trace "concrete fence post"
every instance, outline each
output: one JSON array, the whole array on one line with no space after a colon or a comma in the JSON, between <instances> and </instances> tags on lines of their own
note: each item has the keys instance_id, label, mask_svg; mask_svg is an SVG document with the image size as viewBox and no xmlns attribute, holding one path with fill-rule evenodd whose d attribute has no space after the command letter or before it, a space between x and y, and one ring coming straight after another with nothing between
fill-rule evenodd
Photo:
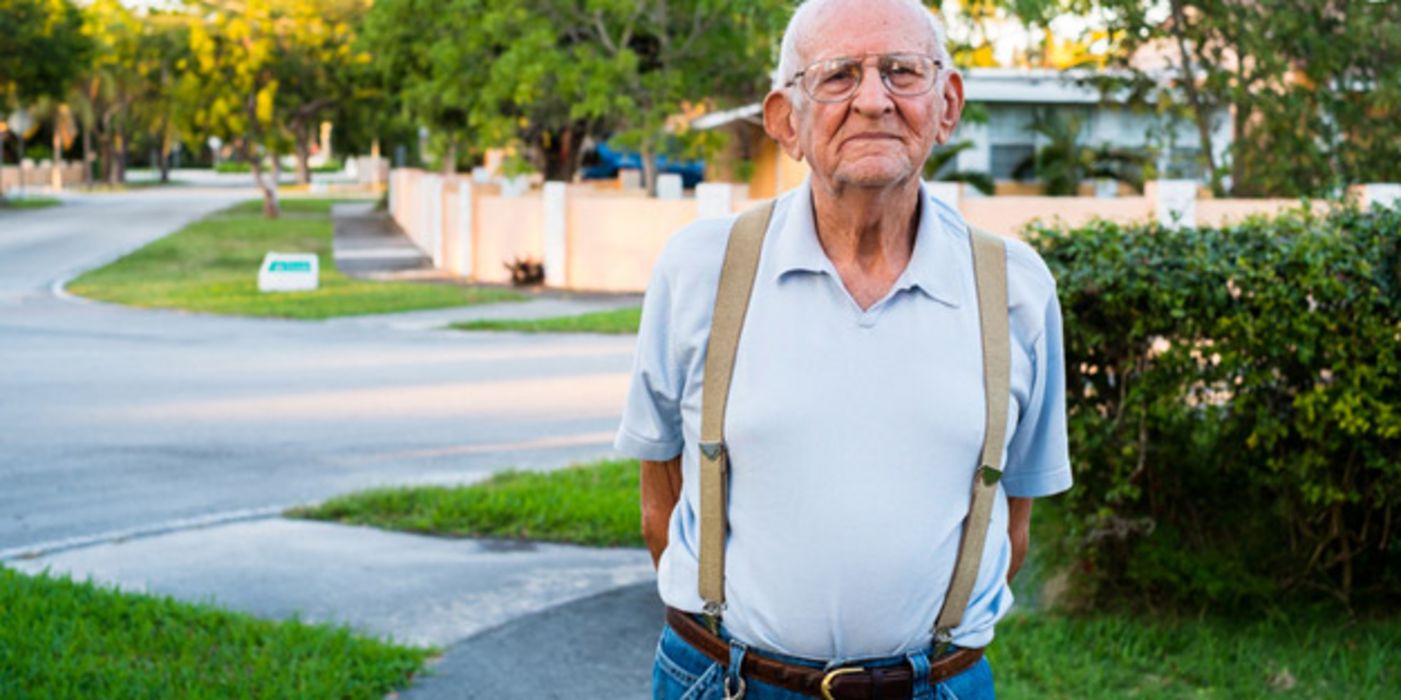
<instances>
[{"instance_id":1,"label":"concrete fence post","mask_svg":"<svg viewBox=\"0 0 1401 700\"><path fill-rule=\"evenodd\" d=\"M457 216L458 265L462 275L471 278L475 278L473 246L474 246L474 216L473 183L470 178L463 177L458 179Z\"/></svg>"},{"instance_id":2,"label":"concrete fence post","mask_svg":"<svg viewBox=\"0 0 1401 700\"><path fill-rule=\"evenodd\" d=\"M1146 191L1156 221L1163 227L1193 227L1197 226L1196 205L1198 183L1194 180L1159 180L1148 184Z\"/></svg>"},{"instance_id":3,"label":"concrete fence post","mask_svg":"<svg viewBox=\"0 0 1401 700\"><path fill-rule=\"evenodd\" d=\"M569 253L567 235L567 191L566 184L562 182L546 182L543 191L544 217L544 257L543 261L546 286L563 288L568 286L568 257Z\"/></svg>"},{"instance_id":4,"label":"concrete fence post","mask_svg":"<svg viewBox=\"0 0 1401 700\"><path fill-rule=\"evenodd\" d=\"M664 173L657 176L657 198L664 200L678 200L683 198L684 194L684 184L680 175L673 173Z\"/></svg>"},{"instance_id":5,"label":"concrete fence post","mask_svg":"<svg viewBox=\"0 0 1401 700\"><path fill-rule=\"evenodd\" d=\"M441 269L443 265L443 202L444 178L440 175L427 175L422 180L422 185L425 191L425 205L424 220L425 226L424 245L433 262L435 268Z\"/></svg>"},{"instance_id":6,"label":"concrete fence post","mask_svg":"<svg viewBox=\"0 0 1401 700\"><path fill-rule=\"evenodd\" d=\"M925 181L925 187L934 198L945 203L957 211L959 208L961 193L961 183L957 182L941 181Z\"/></svg>"},{"instance_id":7,"label":"concrete fence post","mask_svg":"<svg viewBox=\"0 0 1401 700\"><path fill-rule=\"evenodd\" d=\"M733 213L734 187L727 183L699 183L696 189L697 218L719 218L726 217Z\"/></svg>"},{"instance_id":8,"label":"concrete fence post","mask_svg":"<svg viewBox=\"0 0 1401 700\"><path fill-rule=\"evenodd\" d=\"M387 200L388 210L391 218L397 222L398 218L398 210L396 196L399 190L397 183L399 178L400 170L391 170L387 185Z\"/></svg>"},{"instance_id":9,"label":"concrete fence post","mask_svg":"<svg viewBox=\"0 0 1401 700\"><path fill-rule=\"evenodd\" d=\"M1368 183L1363 185L1361 206L1366 210L1374 205L1388 207L1401 205L1401 184L1395 183Z\"/></svg>"}]
</instances>

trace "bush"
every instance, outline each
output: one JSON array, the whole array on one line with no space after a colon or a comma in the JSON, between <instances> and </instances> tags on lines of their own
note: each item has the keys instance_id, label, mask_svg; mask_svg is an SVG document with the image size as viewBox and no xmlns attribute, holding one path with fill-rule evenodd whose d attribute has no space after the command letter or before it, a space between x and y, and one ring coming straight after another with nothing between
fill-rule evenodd
<instances>
[{"instance_id":1,"label":"bush","mask_svg":"<svg viewBox=\"0 0 1401 700\"><path fill-rule=\"evenodd\" d=\"M1302 210L1271 219L1256 218L1231 227L1172 230L1098 222L1076 230L1034 228L1028 236L1056 276L1064 314L1070 439L1078 483L1068 499L1075 524L1070 535L1085 593L1097 602L1119 600L1187 603L1201 607L1255 605L1285 597L1330 597L1349 605L1362 599L1393 604L1401 597L1401 321L1401 209L1339 207L1324 216Z\"/></svg>"},{"instance_id":2,"label":"bush","mask_svg":"<svg viewBox=\"0 0 1401 700\"><path fill-rule=\"evenodd\" d=\"M222 161L214 167L215 172L226 174L238 174L251 173L251 167L248 163L240 161Z\"/></svg>"}]
</instances>

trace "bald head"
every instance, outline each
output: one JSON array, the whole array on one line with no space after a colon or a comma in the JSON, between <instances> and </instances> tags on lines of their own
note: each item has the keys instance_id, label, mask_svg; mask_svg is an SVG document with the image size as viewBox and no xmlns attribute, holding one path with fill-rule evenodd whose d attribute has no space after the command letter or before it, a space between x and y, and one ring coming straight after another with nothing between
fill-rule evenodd
<instances>
[{"instance_id":1,"label":"bald head","mask_svg":"<svg viewBox=\"0 0 1401 700\"><path fill-rule=\"evenodd\" d=\"M809 63L816 47L813 42L820 42L824 37L817 34L820 28L838 26L841 14L854 12L869 13L877 9L908 15L909 26L919 27L928 44L924 49L948 67L952 68L952 62L945 46L946 40L944 29L935 15L917 0L805 0L796 10L790 19L783 36L779 66L773 77L773 90L781 89L796 73Z\"/></svg>"}]
</instances>

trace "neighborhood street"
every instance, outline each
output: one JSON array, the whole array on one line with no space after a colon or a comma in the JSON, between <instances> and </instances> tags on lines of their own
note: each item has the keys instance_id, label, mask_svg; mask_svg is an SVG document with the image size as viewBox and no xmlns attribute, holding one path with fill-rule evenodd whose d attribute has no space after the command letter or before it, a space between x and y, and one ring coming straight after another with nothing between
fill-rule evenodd
<instances>
[{"instance_id":1,"label":"neighborhood street","mask_svg":"<svg viewBox=\"0 0 1401 700\"><path fill-rule=\"evenodd\" d=\"M631 336L542 336L437 331L447 321L509 313L500 306L311 322L232 318L127 308L70 297L62 282L254 192L198 186L78 197L52 209L0 213L0 516L0 563L33 572L44 568L197 600L210 597L256 614L338 620L403 640L448 645L483 629L574 599L644 582L651 576L645 555L634 550L588 551L554 546L503 548L468 544L445 554L431 538L373 541L379 533L278 519L280 510L370 486L470 482L507 467L546 469L606 456L621 408L634 341ZM418 585L432 585L435 607L414 612L366 610L366 601L393 602L382 585L326 603L303 581L310 566L333 576L375 569L374 552L398 556L417 547L432 551ZM269 567L267 590L260 592L257 571L249 571L236 596L228 595L226 568L255 568L278 547L303 538L371 542L362 561L328 545L315 554L280 552L281 568ZM570 301L545 300L519 305L567 312ZM468 612L452 581L489 609ZM196 559L211 572L205 580L183 569ZM244 561L227 557L252 548ZM537 585L521 586L530 571ZM385 571L402 562L383 560Z\"/></svg>"}]
</instances>

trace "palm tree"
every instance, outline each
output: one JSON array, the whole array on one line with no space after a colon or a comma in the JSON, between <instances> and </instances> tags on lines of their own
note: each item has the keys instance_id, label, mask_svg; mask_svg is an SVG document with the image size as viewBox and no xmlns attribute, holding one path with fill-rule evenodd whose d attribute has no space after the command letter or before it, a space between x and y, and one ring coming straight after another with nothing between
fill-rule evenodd
<instances>
[{"instance_id":1,"label":"palm tree","mask_svg":"<svg viewBox=\"0 0 1401 700\"><path fill-rule=\"evenodd\" d=\"M1140 151L1115 147L1107 143L1092 147L1080 143L1080 133L1083 120L1077 116L1064 117L1055 112L1038 114L1030 130L1044 137L1045 143L1036 153L1019 164L1014 172L1016 177L1025 178L1034 175L1044 183L1046 194L1053 196L1076 196L1080 185L1085 179L1106 178L1127 183L1136 189L1142 189L1143 170L1149 158Z\"/></svg>"},{"instance_id":2,"label":"palm tree","mask_svg":"<svg viewBox=\"0 0 1401 700\"><path fill-rule=\"evenodd\" d=\"M972 141L964 140L935 148L925 163L923 171L925 179L968 183L984 195L992 195L995 190L995 184L991 176L984 172L970 172L955 170L940 174L944 169L955 163L958 154L975 146Z\"/></svg>"}]
</instances>

